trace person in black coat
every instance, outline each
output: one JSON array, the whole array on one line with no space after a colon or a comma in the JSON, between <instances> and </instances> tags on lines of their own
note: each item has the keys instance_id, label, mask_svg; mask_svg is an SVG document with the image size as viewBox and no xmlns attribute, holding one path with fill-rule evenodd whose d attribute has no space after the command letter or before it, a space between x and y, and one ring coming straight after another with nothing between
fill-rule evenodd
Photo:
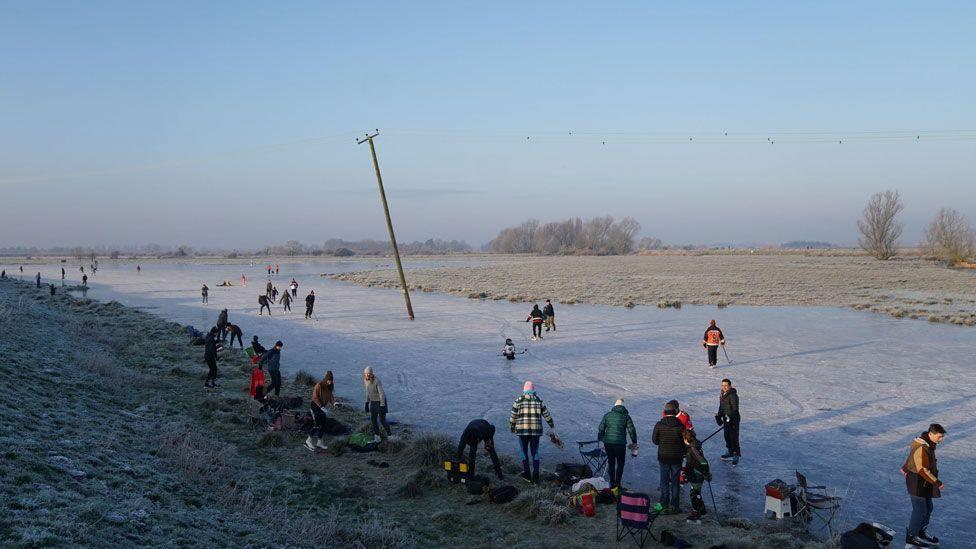
<instances>
[{"instance_id":1,"label":"person in black coat","mask_svg":"<svg viewBox=\"0 0 976 549\"><path fill-rule=\"evenodd\" d=\"M267 296L262 294L258 296L258 301L260 308L259 312L259 316L263 315L263 311L266 307L270 317L271 311L269 301Z\"/></svg>"},{"instance_id":2,"label":"person in black coat","mask_svg":"<svg viewBox=\"0 0 976 549\"><path fill-rule=\"evenodd\" d=\"M205 388L221 387L216 381L217 375L217 343L218 331L217 327L212 327L205 339L205 346L204 361L208 367L208 374L205 383Z\"/></svg>"},{"instance_id":3,"label":"person in black coat","mask_svg":"<svg viewBox=\"0 0 976 549\"><path fill-rule=\"evenodd\" d=\"M469 448L467 463L469 478L473 478L475 473L476 454L478 445L484 441L485 449L492 461L496 476L501 481L504 477L502 473L499 459L494 449L493 438L495 431L495 427L487 421L482 419L477 419L470 422L462 433L459 443L457 453L457 460L462 461L465 447Z\"/></svg>"},{"instance_id":4,"label":"person in black coat","mask_svg":"<svg viewBox=\"0 0 976 549\"><path fill-rule=\"evenodd\" d=\"M739 399L735 388L733 388L730 379L722 379L722 390L720 394L720 406L715 418L718 425L724 425L724 435L728 452L720 457L724 460L731 460L733 464L737 464L741 455L739 443L739 429L741 417L739 411Z\"/></svg>"},{"instance_id":5,"label":"person in black coat","mask_svg":"<svg viewBox=\"0 0 976 549\"><path fill-rule=\"evenodd\" d=\"M252 339L251 347L256 355L262 355L266 353L267 349L260 344L258 340L259 339L256 334Z\"/></svg>"},{"instance_id":6,"label":"person in black coat","mask_svg":"<svg viewBox=\"0 0 976 549\"><path fill-rule=\"evenodd\" d=\"M305 301L306 307L305 318L307 319L312 317L315 299L314 291L310 291L310 293L306 296Z\"/></svg>"},{"instance_id":7,"label":"person in black coat","mask_svg":"<svg viewBox=\"0 0 976 549\"><path fill-rule=\"evenodd\" d=\"M676 416L678 409L672 401L665 405L665 416L656 424L652 434L652 442L658 446L658 458L660 470L661 505L664 509L664 514L675 514L680 513L679 502L680 487L679 480L682 464L686 453L686 446L683 439L684 426Z\"/></svg>"}]
</instances>

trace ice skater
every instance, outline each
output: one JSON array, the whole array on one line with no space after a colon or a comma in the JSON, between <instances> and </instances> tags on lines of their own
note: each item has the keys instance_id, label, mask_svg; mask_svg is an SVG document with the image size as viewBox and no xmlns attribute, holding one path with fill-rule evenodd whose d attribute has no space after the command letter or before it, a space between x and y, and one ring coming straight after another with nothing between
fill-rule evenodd
<instances>
[{"instance_id":1,"label":"ice skater","mask_svg":"<svg viewBox=\"0 0 976 549\"><path fill-rule=\"evenodd\" d=\"M506 359L510 360L514 360L516 353L516 349L511 339L512 338L506 338L505 343L502 349L502 355L506 357Z\"/></svg>"},{"instance_id":2,"label":"ice skater","mask_svg":"<svg viewBox=\"0 0 976 549\"><path fill-rule=\"evenodd\" d=\"M720 345L724 347L725 343L724 333L717 327L715 320L711 320L709 325L704 334L702 342L702 346L707 350L708 364L710 368L715 368L717 364L717 351Z\"/></svg>"},{"instance_id":3,"label":"ice skater","mask_svg":"<svg viewBox=\"0 0 976 549\"><path fill-rule=\"evenodd\" d=\"M294 277L290 283L290 288L292 295L293 298L297 298L297 294L298 284Z\"/></svg>"},{"instance_id":4,"label":"ice skater","mask_svg":"<svg viewBox=\"0 0 976 549\"><path fill-rule=\"evenodd\" d=\"M547 299L544 307L543 312L545 319L545 331L549 333L550 329L554 332L556 331L554 308L552 304L550 299Z\"/></svg>"},{"instance_id":5,"label":"ice skater","mask_svg":"<svg viewBox=\"0 0 976 549\"><path fill-rule=\"evenodd\" d=\"M209 290L208 286L204 283L201 289L202 301L203 304L208 304L208 300Z\"/></svg>"},{"instance_id":6,"label":"ice skater","mask_svg":"<svg viewBox=\"0 0 976 549\"><path fill-rule=\"evenodd\" d=\"M722 387L720 395L720 407L715 417L717 425L724 426L724 436L727 448L727 452L721 456L721 460L730 460L733 465L737 465L741 454L739 443L739 431L741 418L739 410L739 400L736 389L732 387L732 381L727 378L722 380Z\"/></svg>"},{"instance_id":7,"label":"ice skater","mask_svg":"<svg viewBox=\"0 0 976 549\"><path fill-rule=\"evenodd\" d=\"M262 294L258 296L258 301L260 308L259 312L259 316L263 315L263 311L266 307L270 317L271 315L271 311L269 301L267 295Z\"/></svg>"},{"instance_id":8,"label":"ice skater","mask_svg":"<svg viewBox=\"0 0 976 549\"><path fill-rule=\"evenodd\" d=\"M940 541L937 537L928 535L926 531L933 509L932 499L941 497L941 491L945 487L940 479L935 452L937 445L943 441L946 431L942 425L933 422L928 429L912 441L905 463L900 471L905 476L907 490L911 500L912 512L906 535L906 548L925 547L937 547Z\"/></svg>"},{"instance_id":9,"label":"ice skater","mask_svg":"<svg viewBox=\"0 0 976 549\"><path fill-rule=\"evenodd\" d=\"M283 311L291 311L291 304L290 306L292 300L288 292L284 292L279 302L279 303L283 305Z\"/></svg>"},{"instance_id":10,"label":"ice skater","mask_svg":"<svg viewBox=\"0 0 976 549\"><path fill-rule=\"evenodd\" d=\"M532 309L525 322L532 322L532 340L542 339L543 313L540 309L538 304L535 304Z\"/></svg>"},{"instance_id":11,"label":"ice skater","mask_svg":"<svg viewBox=\"0 0 976 549\"><path fill-rule=\"evenodd\" d=\"M305 301L306 308L305 315L306 320L312 317L315 299L314 291L310 291L310 293L306 296Z\"/></svg>"}]
</instances>

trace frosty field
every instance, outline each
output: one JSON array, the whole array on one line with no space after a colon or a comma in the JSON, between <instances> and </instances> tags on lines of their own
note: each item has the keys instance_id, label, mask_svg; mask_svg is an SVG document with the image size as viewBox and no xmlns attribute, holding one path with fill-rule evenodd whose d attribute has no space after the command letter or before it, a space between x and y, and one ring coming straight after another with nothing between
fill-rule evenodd
<instances>
[{"instance_id":1,"label":"frosty field","mask_svg":"<svg viewBox=\"0 0 976 549\"><path fill-rule=\"evenodd\" d=\"M657 462L649 434L666 400L677 398L695 421L700 437L713 432L720 379L731 376L741 398L743 461L734 469L716 459L723 449L720 434L705 444L716 474L713 483L721 510L761 521L763 483L778 477L791 482L797 469L817 484L826 484L844 497L841 516L848 524L871 518L903 532L910 510L900 469L910 439L934 421L948 428L947 441L939 447L939 467L948 490L937 503L932 528L950 548L970 543L963 535L971 530L971 503L976 500L976 374L972 368L973 334L969 329L833 307L737 306L721 309L711 306L686 306L678 310L649 307L626 308L592 304L556 305L558 331L539 342L529 342L528 305L500 300L478 300L434 292L412 293L417 320L407 321L399 291L383 288L365 288L319 275L372 268L373 263L324 261L281 264L282 276L272 279L282 292L293 275L299 281L299 300L286 315L277 304L271 317L257 315L257 297L266 281L260 266L193 262L178 264L146 262L138 276L132 263L103 262L87 296L141 308L167 319L208 329L222 307L229 309L230 321L242 325L246 343L256 333L266 346L280 338L284 343L282 366L285 372L334 370L339 394L359 395L361 368L372 364L388 389L392 419L455 437L469 420L482 416L499 426L498 448L514 456L516 441L505 429L509 409L524 380L533 379L568 447L562 451L545 442L542 453L544 468L575 458L574 440L593 440L601 416L622 396L637 424L641 455L628 461L623 484L652 493L657 489ZM733 363L710 371L698 343L710 317L724 329ZM496 354L507 336L529 352L508 363ZM304 320L302 299L313 288L316 294L316 320ZM46 281L61 265L25 266L25 278L40 269ZM602 280L581 279L572 283L597 296ZM205 281L210 288L210 305L200 304L199 288ZM69 283L80 278L76 264L68 263ZM525 295L545 298L545 284ZM479 287L459 279L454 285L476 291ZM233 288L216 288L223 279L233 281ZM239 286L242 271L249 277L246 289ZM425 279L409 272L412 284Z\"/></svg>"}]
</instances>

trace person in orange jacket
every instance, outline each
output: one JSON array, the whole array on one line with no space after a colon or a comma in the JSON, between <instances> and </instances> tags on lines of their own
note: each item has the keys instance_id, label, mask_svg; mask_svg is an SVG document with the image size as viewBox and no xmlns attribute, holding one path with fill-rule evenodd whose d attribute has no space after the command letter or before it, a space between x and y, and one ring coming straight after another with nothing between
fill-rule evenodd
<instances>
[{"instance_id":1,"label":"person in orange jacket","mask_svg":"<svg viewBox=\"0 0 976 549\"><path fill-rule=\"evenodd\" d=\"M706 330L702 342L702 346L708 351L708 363L711 368L715 367L717 363L717 351L720 345L724 347L725 343L724 333L717 327L714 318Z\"/></svg>"}]
</instances>

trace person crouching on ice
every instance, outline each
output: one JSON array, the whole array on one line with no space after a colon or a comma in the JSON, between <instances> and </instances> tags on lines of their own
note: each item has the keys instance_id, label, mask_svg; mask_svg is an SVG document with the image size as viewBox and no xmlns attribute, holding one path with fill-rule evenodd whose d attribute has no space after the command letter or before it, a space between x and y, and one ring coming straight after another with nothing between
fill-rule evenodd
<instances>
[{"instance_id":1,"label":"person crouching on ice","mask_svg":"<svg viewBox=\"0 0 976 549\"><path fill-rule=\"evenodd\" d=\"M502 350L502 354L509 360L513 360L515 358L516 350L511 338L507 338L504 345Z\"/></svg>"}]
</instances>

